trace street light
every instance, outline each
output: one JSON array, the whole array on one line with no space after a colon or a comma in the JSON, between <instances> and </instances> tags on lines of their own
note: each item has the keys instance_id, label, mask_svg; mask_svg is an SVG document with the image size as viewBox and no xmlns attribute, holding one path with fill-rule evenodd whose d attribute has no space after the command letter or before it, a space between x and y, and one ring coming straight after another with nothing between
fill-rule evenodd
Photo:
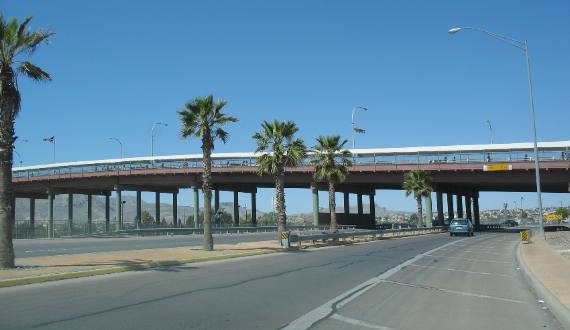
<instances>
[{"instance_id":1,"label":"street light","mask_svg":"<svg viewBox=\"0 0 570 330\"><path fill-rule=\"evenodd\" d=\"M361 106L357 106L353 108L352 113L352 149L356 149L355 140L355 134L364 134L366 130L356 127L355 116L357 110L361 110L366 111L369 109Z\"/></svg>"},{"instance_id":2,"label":"street light","mask_svg":"<svg viewBox=\"0 0 570 330\"><path fill-rule=\"evenodd\" d=\"M14 145L13 150L13 151L18 157L20 166L23 163L21 155L15 148L15 145ZM15 142L22 142L26 143L30 141L27 139L21 139L17 138L14 142L14 143L15 144Z\"/></svg>"},{"instance_id":3,"label":"street light","mask_svg":"<svg viewBox=\"0 0 570 330\"><path fill-rule=\"evenodd\" d=\"M486 120L486 122L488 125L490 132L491 140L491 144L495 143L494 142L494 136L492 126L490 120Z\"/></svg>"},{"instance_id":4,"label":"street light","mask_svg":"<svg viewBox=\"0 0 570 330\"><path fill-rule=\"evenodd\" d=\"M157 126L162 126L167 127L168 125L167 123L157 122L153 124L151 130L151 157L155 156L154 155L154 131Z\"/></svg>"},{"instance_id":5,"label":"street light","mask_svg":"<svg viewBox=\"0 0 570 330\"><path fill-rule=\"evenodd\" d=\"M499 34L482 29L473 27L456 27L448 30L448 34L455 34L463 30L475 30L483 33L487 35L524 51L527 67L527 74L529 90L529 96L532 127L533 144L535 157L535 175L537 198L539 217L539 235L541 235L543 239L546 239L544 232L543 213L541 194L540 169L540 165L537 142L535 111L531 72L529 56L528 44L527 40L521 41Z\"/></svg>"},{"instance_id":6,"label":"street light","mask_svg":"<svg viewBox=\"0 0 570 330\"><path fill-rule=\"evenodd\" d=\"M123 145L121 141L117 138L113 137L110 137L109 140L113 140L119 143L120 147L120 157L122 160L123 156Z\"/></svg>"}]
</instances>

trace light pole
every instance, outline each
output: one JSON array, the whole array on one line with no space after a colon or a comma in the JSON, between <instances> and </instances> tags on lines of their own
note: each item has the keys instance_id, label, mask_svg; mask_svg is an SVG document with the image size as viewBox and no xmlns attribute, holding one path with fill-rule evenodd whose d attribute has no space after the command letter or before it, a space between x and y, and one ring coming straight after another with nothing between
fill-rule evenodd
<instances>
[{"instance_id":1,"label":"light pole","mask_svg":"<svg viewBox=\"0 0 570 330\"><path fill-rule=\"evenodd\" d=\"M544 239L546 239L544 232L544 220L541 195L540 169L540 165L537 142L536 124L536 120L533 90L528 46L527 40L521 41L502 35L482 29L473 27L457 27L449 30L448 34L455 34L463 30L475 30L483 33L487 35L524 51L527 67L527 74L529 90L530 111L531 113L532 131L535 159L535 175L537 198L539 217L539 234Z\"/></svg>"},{"instance_id":2,"label":"light pole","mask_svg":"<svg viewBox=\"0 0 570 330\"><path fill-rule=\"evenodd\" d=\"M124 209L126 202L124 199L121 204L121 217L120 222L121 226L123 226L124 214Z\"/></svg>"},{"instance_id":3,"label":"light pole","mask_svg":"<svg viewBox=\"0 0 570 330\"><path fill-rule=\"evenodd\" d=\"M357 134L361 134L365 133L365 130L360 128L356 127L355 117L356 113L357 110L361 110L366 111L369 109L361 106L357 106L353 108L352 113L352 149L356 149L355 140L355 135Z\"/></svg>"},{"instance_id":4,"label":"light pole","mask_svg":"<svg viewBox=\"0 0 570 330\"><path fill-rule=\"evenodd\" d=\"M494 142L494 136L492 126L490 120L486 120L486 122L488 125L490 132L491 140L491 144L495 143Z\"/></svg>"},{"instance_id":5,"label":"light pole","mask_svg":"<svg viewBox=\"0 0 570 330\"><path fill-rule=\"evenodd\" d=\"M117 138L113 137L110 137L109 140L112 140L117 142L118 144L119 142L120 148L120 157L122 160L123 156L123 145L121 141Z\"/></svg>"},{"instance_id":6,"label":"light pole","mask_svg":"<svg viewBox=\"0 0 570 330\"><path fill-rule=\"evenodd\" d=\"M56 160L56 140L55 136L50 136L52 137L44 138L43 141L53 144L53 161L55 164Z\"/></svg>"},{"instance_id":7,"label":"light pole","mask_svg":"<svg viewBox=\"0 0 570 330\"><path fill-rule=\"evenodd\" d=\"M15 145L13 148L13 152L18 156L20 166L23 163L21 155L15 148ZM30 141L26 139L25 139L18 139L14 142L24 142L26 143Z\"/></svg>"},{"instance_id":8,"label":"light pole","mask_svg":"<svg viewBox=\"0 0 570 330\"><path fill-rule=\"evenodd\" d=\"M157 122L153 124L151 130L151 157L155 156L154 155L154 131L157 126L162 126L167 127L168 125L167 123Z\"/></svg>"},{"instance_id":9,"label":"light pole","mask_svg":"<svg viewBox=\"0 0 570 330\"><path fill-rule=\"evenodd\" d=\"M245 211L245 220L246 224L247 222L248 218L247 220L248 215L247 206L244 205L243 207Z\"/></svg>"}]
</instances>

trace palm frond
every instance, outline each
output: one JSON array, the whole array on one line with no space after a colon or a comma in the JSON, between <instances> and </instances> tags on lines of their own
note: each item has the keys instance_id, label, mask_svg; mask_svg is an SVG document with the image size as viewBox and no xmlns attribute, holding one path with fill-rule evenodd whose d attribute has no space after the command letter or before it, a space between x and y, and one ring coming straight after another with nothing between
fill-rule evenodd
<instances>
[{"instance_id":1,"label":"palm frond","mask_svg":"<svg viewBox=\"0 0 570 330\"><path fill-rule=\"evenodd\" d=\"M19 73L23 74L29 78L36 81L51 80L51 76L40 68L27 61L23 61L17 69Z\"/></svg>"}]
</instances>

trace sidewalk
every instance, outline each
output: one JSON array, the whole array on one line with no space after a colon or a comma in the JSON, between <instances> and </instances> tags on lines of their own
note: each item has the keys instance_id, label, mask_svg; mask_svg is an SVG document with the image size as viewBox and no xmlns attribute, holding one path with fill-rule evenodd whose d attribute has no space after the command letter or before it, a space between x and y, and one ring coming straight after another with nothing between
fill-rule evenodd
<instances>
[{"instance_id":1,"label":"sidewalk","mask_svg":"<svg viewBox=\"0 0 570 330\"><path fill-rule=\"evenodd\" d=\"M16 258L17 269L0 270L0 288L10 286L66 279L136 270L148 269L166 266L175 266L194 262L225 259L271 253L282 250L277 242L273 241L254 242L216 245L214 251L204 251L199 247L186 247L105 252L30 258Z\"/></svg>"},{"instance_id":2,"label":"sidewalk","mask_svg":"<svg viewBox=\"0 0 570 330\"><path fill-rule=\"evenodd\" d=\"M566 327L570 326L570 260L564 257L549 244L545 241L534 237L531 244L521 244L520 249L520 256L524 264L520 265L529 273L531 284L535 289L539 299L546 301L549 308Z\"/></svg>"}]
</instances>

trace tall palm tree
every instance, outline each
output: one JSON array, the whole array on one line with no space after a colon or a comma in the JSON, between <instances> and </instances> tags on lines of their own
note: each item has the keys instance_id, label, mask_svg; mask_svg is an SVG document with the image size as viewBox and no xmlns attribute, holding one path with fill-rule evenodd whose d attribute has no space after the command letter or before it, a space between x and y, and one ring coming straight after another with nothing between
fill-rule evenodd
<instances>
[{"instance_id":1,"label":"tall palm tree","mask_svg":"<svg viewBox=\"0 0 570 330\"><path fill-rule=\"evenodd\" d=\"M211 207L212 188L211 169L211 154L214 147L214 140L218 139L226 143L230 135L221 127L230 122L237 122L239 119L227 115L222 112L223 107L228 103L225 100L215 101L212 94L203 98L199 97L192 101L185 104L185 109L178 111L182 123L181 137L186 138L190 137L201 138L203 157L203 165L202 186L204 198L204 217L203 221L204 235L203 249L209 251L213 250L213 239L211 229L211 220L212 216Z\"/></svg>"},{"instance_id":2,"label":"tall palm tree","mask_svg":"<svg viewBox=\"0 0 570 330\"><path fill-rule=\"evenodd\" d=\"M416 200L417 206L417 211L419 219L419 225L424 227L423 219L422 202L422 198L431 194L433 190L431 186L431 178L427 172L420 170L412 170L404 175L403 189L405 189L405 196L407 197L413 194Z\"/></svg>"},{"instance_id":3,"label":"tall palm tree","mask_svg":"<svg viewBox=\"0 0 570 330\"><path fill-rule=\"evenodd\" d=\"M314 179L318 181L324 181L328 183L329 197L330 225L331 231L336 232L337 230L335 190L335 185L344 181L348 172L348 168L351 164L350 158L352 154L347 150L343 149L348 140L341 140L340 135L334 135L332 136L320 136L316 139L317 143L314 147L314 159L312 162L315 167Z\"/></svg>"},{"instance_id":4,"label":"tall palm tree","mask_svg":"<svg viewBox=\"0 0 570 330\"><path fill-rule=\"evenodd\" d=\"M12 228L14 221L12 206L13 195L12 180L13 150L16 138L14 124L20 110L21 100L17 81L18 73L36 81L52 80L50 75L38 67L26 60L36 49L39 45L47 41L54 34L41 30L31 31L26 27L32 18L30 16L20 23L16 18L7 21L0 13L0 162L1 166L0 175L0 268L14 268L14 254L12 240Z\"/></svg>"},{"instance_id":5,"label":"tall palm tree","mask_svg":"<svg viewBox=\"0 0 570 330\"><path fill-rule=\"evenodd\" d=\"M286 218L284 188L284 175L285 167L291 167L298 166L306 156L306 147L302 139L295 138L295 134L299 130L295 123L291 121L286 122L275 120L272 122L265 121L261 124L262 128L260 132L256 132L253 137L257 144L256 153L264 152L258 159L258 171L260 175L267 174L273 176L275 182L276 192L276 208L279 237L285 229L286 223Z\"/></svg>"}]
</instances>

